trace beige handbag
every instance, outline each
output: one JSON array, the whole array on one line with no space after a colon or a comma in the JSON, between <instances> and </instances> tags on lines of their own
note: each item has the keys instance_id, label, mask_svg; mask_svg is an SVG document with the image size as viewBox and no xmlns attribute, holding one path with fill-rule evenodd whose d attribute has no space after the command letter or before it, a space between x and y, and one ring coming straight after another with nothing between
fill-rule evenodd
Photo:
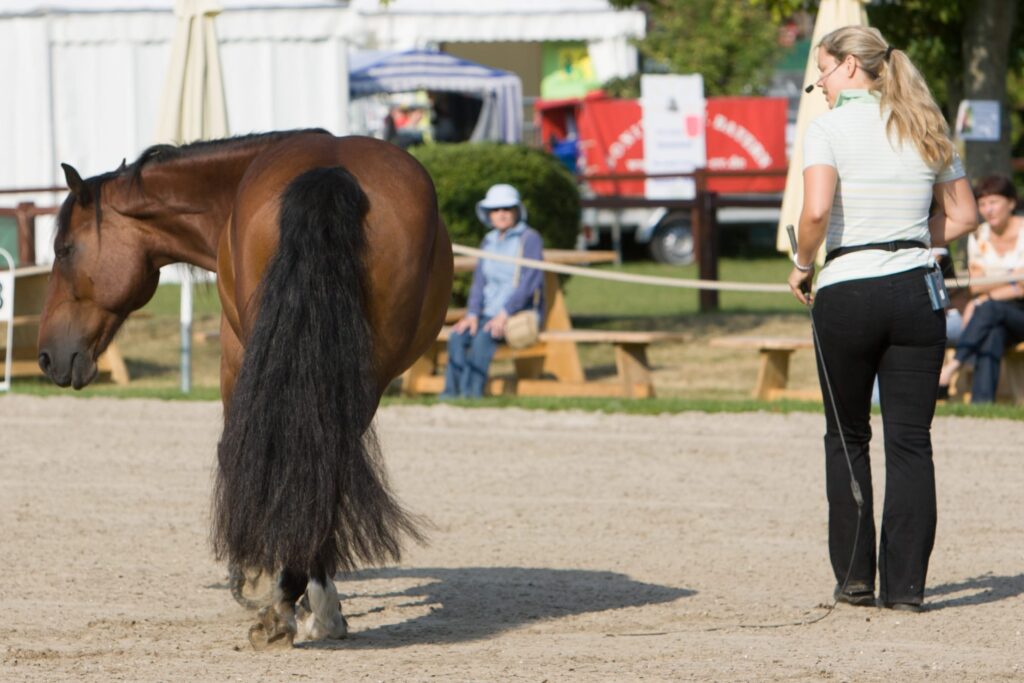
<instances>
[{"instance_id":1,"label":"beige handbag","mask_svg":"<svg viewBox=\"0 0 1024 683\"><path fill-rule=\"evenodd\" d=\"M539 334L539 322L537 313L535 309L539 292L535 292L534 299L534 306L518 312L509 316L505 325L505 340L509 347L516 349L526 348L537 341ZM518 285L521 265L517 263L514 274L513 287ZM524 245L521 241L518 257L522 258Z\"/></svg>"},{"instance_id":2,"label":"beige handbag","mask_svg":"<svg viewBox=\"0 0 1024 683\"><path fill-rule=\"evenodd\" d=\"M539 328L538 317L535 310L527 309L510 316L507 320L505 326L505 340L510 348L519 349L527 347L535 343L539 335Z\"/></svg>"}]
</instances>

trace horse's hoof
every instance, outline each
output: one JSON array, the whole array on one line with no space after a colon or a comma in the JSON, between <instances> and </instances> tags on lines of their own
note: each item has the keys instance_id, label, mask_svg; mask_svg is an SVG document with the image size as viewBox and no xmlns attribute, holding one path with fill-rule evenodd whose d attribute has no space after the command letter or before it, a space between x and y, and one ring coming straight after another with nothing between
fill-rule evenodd
<instances>
[{"instance_id":1,"label":"horse's hoof","mask_svg":"<svg viewBox=\"0 0 1024 683\"><path fill-rule=\"evenodd\" d=\"M260 651L270 648L283 649L292 647L296 633L295 625L287 620L281 618L276 611L270 608L263 608L258 612L259 621L250 627L248 636L250 643L255 650Z\"/></svg>"},{"instance_id":2,"label":"horse's hoof","mask_svg":"<svg viewBox=\"0 0 1024 683\"><path fill-rule=\"evenodd\" d=\"M311 612L300 614L298 620L304 640L317 641L326 639L337 640L347 639L348 627L347 621L340 611L331 620L330 624L325 624L323 620L317 618L316 614Z\"/></svg>"}]
</instances>

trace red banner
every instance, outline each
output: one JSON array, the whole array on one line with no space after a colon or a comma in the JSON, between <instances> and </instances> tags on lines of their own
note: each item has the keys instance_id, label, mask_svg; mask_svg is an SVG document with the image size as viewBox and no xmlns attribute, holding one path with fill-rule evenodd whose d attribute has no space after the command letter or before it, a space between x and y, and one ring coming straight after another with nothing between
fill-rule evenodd
<instances>
[{"instance_id":1,"label":"red banner","mask_svg":"<svg viewBox=\"0 0 1024 683\"><path fill-rule=\"evenodd\" d=\"M537 104L546 144L558 141L569 129L565 117L575 114L578 134L577 169L581 175L644 172L642 115L640 101L597 97L575 100L554 101ZM707 169L751 171L769 169L785 169L787 165L785 142L787 103L786 98L752 97L714 97L706 99L706 129ZM785 174L761 177L717 178L709 179L709 189L721 193L782 192L785 186ZM644 196L643 180L618 181L590 181L591 189L598 195Z\"/></svg>"},{"instance_id":2,"label":"red banner","mask_svg":"<svg viewBox=\"0 0 1024 683\"><path fill-rule=\"evenodd\" d=\"M748 171L768 169L785 169L787 165L785 142L787 103L786 98L750 97L716 97L707 99L706 137L707 141L707 169L712 170L727 170ZM785 174L772 177L713 178L707 183L710 190L723 193L782 192L785 186Z\"/></svg>"},{"instance_id":3,"label":"red banner","mask_svg":"<svg viewBox=\"0 0 1024 683\"><path fill-rule=\"evenodd\" d=\"M585 102L580 111L577 122L578 127L580 172L584 175L616 173L643 173L643 136L641 120L641 108L638 100L603 99ZM598 195L617 195L644 196L644 180L625 180L621 181L590 181L591 189Z\"/></svg>"}]
</instances>

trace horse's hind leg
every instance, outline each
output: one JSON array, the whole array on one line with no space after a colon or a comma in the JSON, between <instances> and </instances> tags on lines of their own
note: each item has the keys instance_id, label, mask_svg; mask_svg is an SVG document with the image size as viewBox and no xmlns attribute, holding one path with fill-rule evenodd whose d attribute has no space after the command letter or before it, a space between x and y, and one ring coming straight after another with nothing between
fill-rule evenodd
<instances>
[{"instance_id":1,"label":"horse's hind leg","mask_svg":"<svg viewBox=\"0 0 1024 683\"><path fill-rule=\"evenodd\" d=\"M249 629L249 640L254 649L261 650L270 647L291 647L297 632L295 613L295 603L305 591L308 577L305 573L285 569L281 573L272 604L259 610L256 623Z\"/></svg>"},{"instance_id":2,"label":"horse's hind leg","mask_svg":"<svg viewBox=\"0 0 1024 683\"><path fill-rule=\"evenodd\" d=\"M299 620L302 628L304 637L313 641L325 639L342 639L346 637L348 631L347 622L342 613L338 594L333 580L325 575L319 576L312 576L307 586L306 593L309 602L310 612Z\"/></svg>"}]
</instances>

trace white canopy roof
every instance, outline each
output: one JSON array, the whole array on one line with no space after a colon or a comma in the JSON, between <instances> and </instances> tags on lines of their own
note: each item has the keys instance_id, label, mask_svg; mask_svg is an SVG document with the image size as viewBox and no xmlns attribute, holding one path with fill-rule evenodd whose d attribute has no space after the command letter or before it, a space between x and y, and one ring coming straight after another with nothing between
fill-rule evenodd
<instances>
[{"instance_id":1,"label":"white canopy roof","mask_svg":"<svg viewBox=\"0 0 1024 683\"><path fill-rule=\"evenodd\" d=\"M350 5L366 24L364 34L374 36L380 48L399 49L425 46L429 43L457 42L542 41L576 40L591 42L606 40L644 37L646 24L644 14L637 10L616 10L605 0L393 0L384 6L377 0L351 0Z\"/></svg>"},{"instance_id":2,"label":"white canopy roof","mask_svg":"<svg viewBox=\"0 0 1024 683\"><path fill-rule=\"evenodd\" d=\"M22 15L48 13L91 12L130 11L171 11L174 4L173 0L4 0L0 5L0 15ZM343 7L349 4L346 0L219 0L223 9L243 9L293 7Z\"/></svg>"}]
</instances>

